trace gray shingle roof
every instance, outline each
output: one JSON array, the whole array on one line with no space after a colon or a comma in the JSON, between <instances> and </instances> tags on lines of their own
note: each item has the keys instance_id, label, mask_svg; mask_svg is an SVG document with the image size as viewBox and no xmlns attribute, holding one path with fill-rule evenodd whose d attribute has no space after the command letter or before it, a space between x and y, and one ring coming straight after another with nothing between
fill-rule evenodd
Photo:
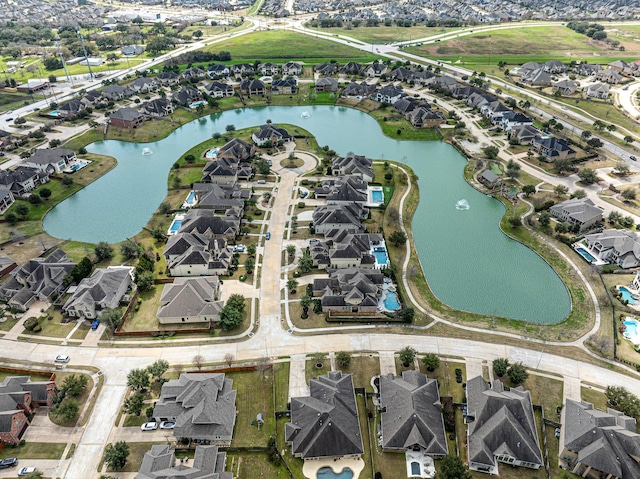
<instances>
[{"instance_id":1,"label":"gray shingle roof","mask_svg":"<svg viewBox=\"0 0 640 479\"><path fill-rule=\"evenodd\" d=\"M219 285L219 281L217 276L206 276L208 277L186 278L176 278L173 283L165 285L160 300L160 306L157 313L157 317L161 319L166 318L195 317L202 316L217 317L224 304L222 301L216 301Z\"/></svg>"}]
</instances>

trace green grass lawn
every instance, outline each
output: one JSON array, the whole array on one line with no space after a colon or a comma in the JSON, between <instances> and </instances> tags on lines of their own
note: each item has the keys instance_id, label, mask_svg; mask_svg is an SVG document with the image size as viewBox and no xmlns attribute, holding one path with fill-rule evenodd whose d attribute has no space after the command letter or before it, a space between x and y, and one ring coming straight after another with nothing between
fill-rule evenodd
<instances>
[{"instance_id":1,"label":"green grass lawn","mask_svg":"<svg viewBox=\"0 0 640 479\"><path fill-rule=\"evenodd\" d=\"M145 453L150 450L153 445L160 444L166 444L166 442L127 442L129 449L129 454L125 466L118 472L138 472ZM108 466L107 471L110 472L116 472Z\"/></svg>"},{"instance_id":2,"label":"green grass lawn","mask_svg":"<svg viewBox=\"0 0 640 479\"><path fill-rule=\"evenodd\" d=\"M275 466L270 462L266 453L242 451L244 452L233 452L227 454L226 470L232 472L235 477L246 479L289 479L290 475L284 465ZM296 476L296 479L302 476Z\"/></svg>"},{"instance_id":3,"label":"green grass lawn","mask_svg":"<svg viewBox=\"0 0 640 479\"><path fill-rule=\"evenodd\" d=\"M59 459L61 456L66 446L66 443L54 443L28 442L21 446L14 447L10 446L6 446L0 453L0 459L3 459L11 457L16 457L21 460L24 459Z\"/></svg>"},{"instance_id":4,"label":"green grass lawn","mask_svg":"<svg viewBox=\"0 0 640 479\"><path fill-rule=\"evenodd\" d=\"M556 415L556 408L563 405L563 381L541 376L534 374L529 374L528 378L523 385L524 388L530 391L533 404L542 406L546 417L555 421Z\"/></svg>"},{"instance_id":5,"label":"green grass lawn","mask_svg":"<svg viewBox=\"0 0 640 479\"><path fill-rule=\"evenodd\" d=\"M323 375L327 375L330 370L331 372L331 366L330 361L328 355L323 358L321 362L322 366L317 368L317 358L312 355L307 357L305 368L305 375L307 384L309 384L310 379L313 379Z\"/></svg>"},{"instance_id":6,"label":"green grass lawn","mask_svg":"<svg viewBox=\"0 0 640 479\"><path fill-rule=\"evenodd\" d=\"M369 354L363 353L358 356L352 356L350 365L345 368L337 367L345 374L349 373L353 375L353 379L354 387L361 387L366 388L366 391L373 392L371 381L372 377L380 374L380 366L379 357L375 356L369 356Z\"/></svg>"},{"instance_id":7,"label":"green grass lawn","mask_svg":"<svg viewBox=\"0 0 640 479\"><path fill-rule=\"evenodd\" d=\"M80 373L88 378L87 385L82 393L78 396L73 398L79 404L79 411L83 410L85 404L89 397L89 395L93 388L93 380L89 374ZM49 419L55 424L65 427L74 427L77 422L77 418L69 420L59 417L51 411L49 413ZM74 374L79 375L79 373L63 372L65 371L60 372L56 371L56 382L60 387L63 383L65 378ZM93 400L95 402L95 396Z\"/></svg>"},{"instance_id":8,"label":"green grass lawn","mask_svg":"<svg viewBox=\"0 0 640 479\"><path fill-rule=\"evenodd\" d=\"M458 29L455 28L416 26L408 28L396 26L383 26L373 27L362 26L350 29L344 28L319 28L319 32L347 36L368 43L375 43L380 44L384 43L410 41L441 34L450 31Z\"/></svg>"},{"instance_id":9,"label":"green grass lawn","mask_svg":"<svg viewBox=\"0 0 640 479\"><path fill-rule=\"evenodd\" d=\"M276 363L273 365L274 377L274 381L275 407L276 411L282 411L287 408L289 387L290 362Z\"/></svg>"},{"instance_id":10,"label":"green grass lawn","mask_svg":"<svg viewBox=\"0 0 640 479\"><path fill-rule=\"evenodd\" d=\"M236 406L237 410L236 422L233 437L232 446L266 446L269 437L275 432L274 413L274 385L273 370L267 370L264 379L259 371L227 373L227 377L233 380L233 387L237 392ZM265 422L258 431L258 426L251 424L258 413L262 413Z\"/></svg>"},{"instance_id":11,"label":"green grass lawn","mask_svg":"<svg viewBox=\"0 0 640 479\"><path fill-rule=\"evenodd\" d=\"M606 395L604 393L587 386L583 386L581 389L581 398L582 400L593 404L595 408L605 412L608 408Z\"/></svg>"}]
</instances>

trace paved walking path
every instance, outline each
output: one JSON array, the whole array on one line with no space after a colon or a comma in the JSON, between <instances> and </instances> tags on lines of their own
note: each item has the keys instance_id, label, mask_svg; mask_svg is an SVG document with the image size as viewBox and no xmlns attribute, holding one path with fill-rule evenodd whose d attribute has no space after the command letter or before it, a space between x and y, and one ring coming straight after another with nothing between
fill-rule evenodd
<instances>
[{"instance_id":1,"label":"paved walking path","mask_svg":"<svg viewBox=\"0 0 640 479\"><path fill-rule=\"evenodd\" d=\"M390 374L396 375L395 354L395 351L380 351L379 355L380 367L380 371L381 375L385 375Z\"/></svg>"}]
</instances>

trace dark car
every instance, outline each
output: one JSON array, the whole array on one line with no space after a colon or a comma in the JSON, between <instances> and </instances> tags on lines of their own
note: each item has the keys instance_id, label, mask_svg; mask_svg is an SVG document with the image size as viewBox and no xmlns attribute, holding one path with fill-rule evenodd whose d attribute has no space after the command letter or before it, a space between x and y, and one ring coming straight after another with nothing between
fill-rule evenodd
<instances>
[{"instance_id":1,"label":"dark car","mask_svg":"<svg viewBox=\"0 0 640 479\"><path fill-rule=\"evenodd\" d=\"M0 469L3 469L17 466L18 462L18 458L12 457L14 458L7 458L0 461Z\"/></svg>"},{"instance_id":2,"label":"dark car","mask_svg":"<svg viewBox=\"0 0 640 479\"><path fill-rule=\"evenodd\" d=\"M10 117L8 119L7 117L5 121L9 122L14 120L14 118Z\"/></svg>"},{"instance_id":3,"label":"dark car","mask_svg":"<svg viewBox=\"0 0 640 479\"><path fill-rule=\"evenodd\" d=\"M95 330L99 327L100 323L100 319L96 319L92 322L91 329L91 330Z\"/></svg>"},{"instance_id":4,"label":"dark car","mask_svg":"<svg viewBox=\"0 0 640 479\"><path fill-rule=\"evenodd\" d=\"M637 161L637 158L634 156L632 155L628 158L633 161Z\"/></svg>"}]
</instances>

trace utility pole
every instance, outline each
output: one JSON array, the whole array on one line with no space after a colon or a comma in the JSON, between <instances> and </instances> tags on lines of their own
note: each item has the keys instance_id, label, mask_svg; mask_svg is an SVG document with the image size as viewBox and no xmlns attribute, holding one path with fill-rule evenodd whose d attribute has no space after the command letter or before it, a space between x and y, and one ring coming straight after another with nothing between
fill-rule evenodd
<instances>
[{"instance_id":1,"label":"utility pole","mask_svg":"<svg viewBox=\"0 0 640 479\"><path fill-rule=\"evenodd\" d=\"M80 31L80 29L78 26L77 32L77 36L81 43L81 44L85 58L86 63L87 61L88 70L90 75L90 79L93 80L94 76L93 72L92 72L88 56L86 50L84 42L83 37Z\"/></svg>"},{"instance_id":2,"label":"utility pole","mask_svg":"<svg viewBox=\"0 0 640 479\"><path fill-rule=\"evenodd\" d=\"M72 86L74 85L73 82L72 78L70 77L66 67L66 64L63 56L61 52L60 44L58 38L55 42L55 44L57 48L58 54L62 64L67 80L71 82Z\"/></svg>"}]
</instances>

